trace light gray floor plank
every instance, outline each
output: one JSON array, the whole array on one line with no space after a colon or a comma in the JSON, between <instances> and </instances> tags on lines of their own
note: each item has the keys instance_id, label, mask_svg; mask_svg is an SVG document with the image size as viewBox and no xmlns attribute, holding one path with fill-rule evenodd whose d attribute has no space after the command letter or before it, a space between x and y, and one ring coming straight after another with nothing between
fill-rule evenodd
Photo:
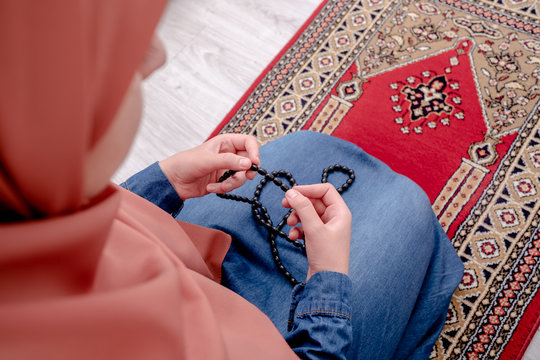
<instances>
[{"instance_id":1,"label":"light gray floor plank","mask_svg":"<svg viewBox=\"0 0 540 360\"><path fill-rule=\"evenodd\" d=\"M171 0L158 31L165 43L168 51L168 63L144 84L146 100L144 117L139 133L129 156L113 178L114 182L119 182L148 165L174 153L196 146L205 140L268 64L279 52L318 6L321 0L229 0L225 1L203 0ZM525 355L523 360L540 360L540 330Z\"/></svg>"},{"instance_id":2,"label":"light gray floor plank","mask_svg":"<svg viewBox=\"0 0 540 360\"><path fill-rule=\"evenodd\" d=\"M540 360L540 329L538 329L532 341L522 359L525 360Z\"/></svg>"},{"instance_id":3,"label":"light gray floor plank","mask_svg":"<svg viewBox=\"0 0 540 360\"><path fill-rule=\"evenodd\" d=\"M119 182L153 162L179 151L198 145L206 139L259 75L309 17L319 4L320 0L275 0L271 1L257 0L232 0L224 1L202 0L171 0L158 31L168 48L168 60L166 65L145 82L146 105L142 124L134 145L126 161L113 177L113 181Z\"/></svg>"}]
</instances>

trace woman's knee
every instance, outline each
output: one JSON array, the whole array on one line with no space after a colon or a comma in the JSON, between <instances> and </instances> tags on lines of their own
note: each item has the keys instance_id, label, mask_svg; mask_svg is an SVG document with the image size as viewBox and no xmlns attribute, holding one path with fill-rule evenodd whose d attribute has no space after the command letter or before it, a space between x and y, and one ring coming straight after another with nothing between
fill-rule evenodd
<instances>
[{"instance_id":1,"label":"woman's knee","mask_svg":"<svg viewBox=\"0 0 540 360\"><path fill-rule=\"evenodd\" d=\"M393 199L387 213L387 224L388 228L395 236L390 240L394 249L402 252L399 256L410 261L427 262L434 248L434 240L437 229L435 229L434 214L428 197L424 191L415 183L409 179L401 175L397 175L393 185L388 188L390 195Z\"/></svg>"}]
</instances>

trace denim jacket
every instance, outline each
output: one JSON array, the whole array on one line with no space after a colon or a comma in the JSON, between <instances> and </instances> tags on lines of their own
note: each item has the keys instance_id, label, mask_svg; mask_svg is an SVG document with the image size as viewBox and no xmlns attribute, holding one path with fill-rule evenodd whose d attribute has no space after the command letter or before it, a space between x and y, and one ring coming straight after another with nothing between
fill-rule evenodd
<instances>
[{"instance_id":1,"label":"denim jacket","mask_svg":"<svg viewBox=\"0 0 540 360\"><path fill-rule=\"evenodd\" d=\"M314 274L306 284L297 285L293 288L288 327L288 332L285 336L286 341L301 359L345 359L347 351L352 341L351 300L352 284L349 276L336 272L325 271ZM156 162L140 172L136 174L120 185L125 188L153 203L176 218L183 206L183 202Z\"/></svg>"}]
</instances>

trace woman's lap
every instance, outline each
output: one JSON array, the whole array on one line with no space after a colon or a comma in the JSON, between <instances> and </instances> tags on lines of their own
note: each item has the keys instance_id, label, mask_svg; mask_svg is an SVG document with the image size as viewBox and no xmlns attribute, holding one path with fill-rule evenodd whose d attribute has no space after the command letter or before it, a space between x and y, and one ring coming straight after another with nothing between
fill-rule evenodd
<instances>
[{"instance_id":1,"label":"woman's lap","mask_svg":"<svg viewBox=\"0 0 540 360\"><path fill-rule=\"evenodd\" d=\"M384 164L368 155L355 145L335 138L316 133L297 132L275 140L261 148L261 166L269 171L284 169L292 173L298 184L320 183L323 169L337 163L355 170L356 179L343 196L353 215L350 268L350 276L353 282L353 320L354 342L349 358L408 358L415 350L419 358L426 358L430 351L444 321L449 300L461 277L462 266L449 241L436 221L426 195L411 181L393 172ZM222 230L232 235L233 243L223 264L223 284L253 303L268 315L283 335L286 331L292 286L278 271L273 262L266 230L255 222L248 204L225 200L212 195L199 199L187 200L178 219ZM298 280L304 280L307 270L307 260L298 248L277 237L278 248L283 263ZM263 190L260 199L269 212L274 224L279 222L287 210L279 205L284 192L277 187L269 183ZM252 197L260 177L233 192L245 196ZM327 180L338 186L345 181L347 176L335 173Z\"/></svg>"}]
</instances>

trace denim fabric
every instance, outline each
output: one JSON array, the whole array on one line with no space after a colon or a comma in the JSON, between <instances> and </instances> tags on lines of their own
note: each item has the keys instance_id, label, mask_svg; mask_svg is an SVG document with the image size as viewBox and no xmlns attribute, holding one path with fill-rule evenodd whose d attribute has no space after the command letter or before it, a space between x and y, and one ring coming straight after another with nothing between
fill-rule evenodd
<instances>
[{"instance_id":1,"label":"denim fabric","mask_svg":"<svg viewBox=\"0 0 540 360\"><path fill-rule=\"evenodd\" d=\"M293 289L286 340L298 356L303 359L319 359L323 358L346 359L345 355L352 342L352 330L350 302L352 283L349 277L342 273L330 272L320 272L314 274L306 284L297 285Z\"/></svg>"},{"instance_id":2,"label":"denim fabric","mask_svg":"<svg viewBox=\"0 0 540 360\"><path fill-rule=\"evenodd\" d=\"M255 223L249 205L221 199L214 195L187 200L179 219L231 233L233 243L223 264L223 284L247 299L266 313L301 358L394 359L427 359L444 324L450 299L463 274L463 265L434 215L425 193L410 180L393 172L388 166L368 155L355 145L330 136L309 132L297 132L271 142L261 148L261 166L270 171L284 169L292 173L299 184L319 183L323 168L339 163L355 170L356 180L343 196L353 215L350 268L349 277L331 272L316 273L306 285L292 286L276 269L272 259L265 229ZM172 187L158 167L133 176L128 182L142 184L156 189L137 187L138 193L166 210L174 208L178 202L160 199L159 192L170 199ZM307 259L297 248L278 237L278 245L282 261L298 280L304 279L307 273ZM284 193L272 184L262 190L261 201L268 209L274 223L278 223L286 211L279 205ZM259 176L233 192L251 197L259 180ZM346 175L333 173L328 180L337 186L346 180ZM351 322L353 331L351 343L349 330ZM326 354L319 353L319 349L328 350Z\"/></svg>"},{"instance_id":3,"label":"denim fabric","mask_svg":"<svg viewBox=\"0 0 540 360\"><path fill-rule=\"evenodd\" d=\"M349 276L352 282L351 303L351 315L353 331L352 343L346 352L340 343L347 337L327 331L334 325L335 318L322 319L328 326L318 326L314 323L309 329L311 338L320 340L322 348L342 349L337 355L353 359L427 359L444 324L450 299L463 274L463 265L434 215L427 196L415 183L391 170L388 166L367 154L355 145L333 137L311 132L296 132L273 141L261 147L261 166L270 171L283 169L292 173L298 184L320 183L323 169L337 163L355 170L356 180L343 196L351 211L353 217L350 268ZM179 219L231 233L233 242L223 264L223 284L247 299L268 315L285 338L290 338L288 322L293 289L289 282L280 274L273 263L266 230L255 222L249 205L219 198L214 195L187 200ZM298 280L305 279L308 263L302 251L278 237L278 248L283 263ZM266 206L274 224L278 223L287 210L279 204L284 195L282 190L270 184L263 188L260 201ZM245 196L252 197L260 178L259 176L233 192ZM327 180L339 187L346 179L346 175L332 173ZM316 354L313 358L324 358Z\"/></svg>"},{"instance_id":4,"label":"denim fabric","mask_svg":"<svg viewBox=\"0 0 540 360\"><path fill-rule=\"evenodd\" d=\"M153 203L168 213L177 216L183 206L183 202L173 187L168 180L157 162L156 162L140 172L132 176L128 180L118 185L140 196Z\"/></svg>"}]
</instances>

